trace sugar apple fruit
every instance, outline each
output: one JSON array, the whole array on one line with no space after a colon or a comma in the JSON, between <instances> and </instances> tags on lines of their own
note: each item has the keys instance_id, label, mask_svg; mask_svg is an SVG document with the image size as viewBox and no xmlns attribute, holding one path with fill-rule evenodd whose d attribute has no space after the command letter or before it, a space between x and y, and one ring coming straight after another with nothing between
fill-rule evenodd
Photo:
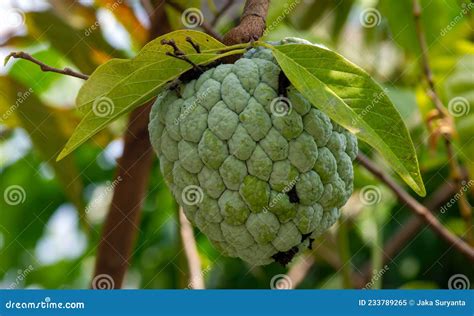
<instances>
[{"instance_id":1,"label":"sugar apple fruit","mask_svg":"<svg viewBox=\"0 0 474 316\"><path fill-rule=\"evenodd\" d=\"M335 223L340 215L340 207L345 204L353 189L353 162L358 150L356 137L315 108L288 82L281 97L282 72L269 49L259 47L250 50L233 64L222 64L206 71L197 79L183 84L177 89L166 91L159 95L151 111L149 127L151 143L159 158L161 171L174 196L191 222L200 229L224 255L241 258L253 265L265 265L275 261L286 265L299 250L311 246L311 241ZM291 43L299 40L285 39L280 43Z\"/></svg>"}]
</instances>

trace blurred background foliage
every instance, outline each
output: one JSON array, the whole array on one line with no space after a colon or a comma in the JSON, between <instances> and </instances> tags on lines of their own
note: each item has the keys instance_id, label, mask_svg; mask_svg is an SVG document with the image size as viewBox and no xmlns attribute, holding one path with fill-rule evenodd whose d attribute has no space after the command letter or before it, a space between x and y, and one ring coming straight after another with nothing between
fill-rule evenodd
<instances>
[{"instance_id":1,"label":"blurred background foliage","mask_svg":"<svg viewBox=\"0 0 474 316\"><path fill-rule=\"evenodd\" d=\"M20 203L6 203L5 195L0 201L0 287L5 288L86 288L90 281L101 228L112 196L111 188L117 158L121 155L125 118L114 123L70 156L58 163L54 160L81 117L74 107L74 99L82 83L79 79L43 72L34 64L18 60L9 62L0 72L0 166L1 170L0 193L5 194L14 185L23 189ZM355 192L344 209L342 221L314 243L314 248L287 268L274 264L264 267L251 268L240 260L222 257L201 233L195 232L207 288L269 288L270 279L277 274L298 272L304 265L303 259L310 263L299 288L336 288L365 286L345 277L361 274L368 261L373 263L372 287L395 288L447 288L448 278L461 272L474 282L473 266L423 224L383 267L383 246L391 236L405 228L415 215L397 201L392 193L360 166L356 166ZM411 0L360 1L356 0L272 0L267 22L266 41L289 36L302 37L334 49L369 72L384 86L408 125L415 144L428 194L423 202L439 199L437 189L449 180L449 172L445 150L441 141L430 147L426 121L433 106L427 95L419 64L420 52L413 21ZM25 51L49 65L60 68L67 66L89 75L107 59L134 56L145 41L150 24L146 11L147 1L81 0L2 0L0 6L0 59L13 51ZM447 105L460 100L465 107L464 113L454 112L457 131L454 142L457 155L474 178L474 6L471 1L422 0L422 20L429 47L430 62L442 101ZM177 206L163 181L156 161L153 170L132 262L124 285L128 288L189 288L187 268L179 233ZM440 215L440 220L459 237L465 234L466 227L455 204ZM210 20L226 2L218 0L174 1L182 6L202 8L205 20ZM243 1L236 1L220 20L216 28L222 35L238 22ZM174 29L184 28L179 10L167 4L166 12ZM366 203L360 193L371 187L376 194L376 203ZM436 214L447 203L445 199L433 204ZM467 193L472 204L474 187L470 186ZM383 167L384 163L373 153L371 157ZM370 155L370 149L361 143L361 150Z\"/></svg>"}]
</instances>

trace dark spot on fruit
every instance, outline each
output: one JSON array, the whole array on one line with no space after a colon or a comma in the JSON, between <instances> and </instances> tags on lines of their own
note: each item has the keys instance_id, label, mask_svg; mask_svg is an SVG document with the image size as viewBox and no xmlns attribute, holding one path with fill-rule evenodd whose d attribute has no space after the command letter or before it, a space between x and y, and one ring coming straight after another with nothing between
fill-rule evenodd
<instances>
[{"instance_id":1,"label":"dark spot on fruit","mask_svg":"<svg viewBox=\"0 0 474 316\"><path fill-rule=\"evenodd\" d=\"M290 203L299 203L300 201L300 200L296 191L296 187L294 185L291 190L287 192L286 193L289 198Z\"/></svg>"},{"instance_id":2,"label":"dark spot on fruit","mask_svg":"<svg viewBox=\"0 0 474 316\"><path fill-rule=\"evenodd\" d=\"M286 75L285 75L283 71L280 71L278 79L278 92L279 96L287 97L287 87L290 86L290 82Z\"/></svg>"},{"instance_id":3,"label":"dark spot on fruit","mask_svg":"<svg viewBox=\"0 0 474 316\"><path fill-rule=\"evenodd\" d=\"M313 248L312 243L313 243L315 239L313 238L309 238L309 242L308 249L312 250Z\"/></svg>"},{"instance_id":4,"label":"dark spot on fruit","mask_svg":"<svg viewBox=\"0 0 474 316\"><path fill-rule=\"evenodd\" d=\"M290 249L290 250L283 252L279 252L272 256L273 259L277 262L283 266L286 266L293 258L297 253L298 252L298 248L295 246Z\"/></svg>"},{"instance_id":5,"label":"dark spot on fruit","mask_svg":"<svg viewBox=\"0 0 474 316\"><path fill-rule=\"evenodd\" d=\"M308 237L312 234L310 233L306 233L308 234L302 234L302 237L301 242L303 242L308 238L310 238Z\"/></svg>"}]
</instances>

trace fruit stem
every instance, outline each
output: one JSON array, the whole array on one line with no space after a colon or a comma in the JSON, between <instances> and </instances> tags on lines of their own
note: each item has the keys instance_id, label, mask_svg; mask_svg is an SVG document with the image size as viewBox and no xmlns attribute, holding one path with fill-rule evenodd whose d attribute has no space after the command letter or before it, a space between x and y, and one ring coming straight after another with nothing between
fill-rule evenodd
<instances>
[{"instance_id":1,"label":"fruit stem","mask_svg":"<svg viewBox=\"0 0 474 316\"><path fill-rule=\"evenodd\" d=\"M240 43L242 44L238 44L224 47L225 48L216 48L212 49L202 50L201 53L209 53L216 52L229 51L237 49L247 48L251 46L250 43Z\"/></svg>"}]
</instances>

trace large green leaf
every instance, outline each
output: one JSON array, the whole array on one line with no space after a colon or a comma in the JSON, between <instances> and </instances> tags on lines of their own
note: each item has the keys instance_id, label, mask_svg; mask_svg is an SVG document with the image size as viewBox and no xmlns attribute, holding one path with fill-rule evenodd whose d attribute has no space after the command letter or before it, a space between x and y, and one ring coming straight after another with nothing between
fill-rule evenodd
<instances>
[{"instance_id":1,"label":"large green leaf","mask_svg":"<svg viewBox=\"0 0 474 316\"><path fill-rule=\"evenodd\" d=\"M400 115L383 90L368 74L336 53L324 48L313 45L290 44L273 47L273 53L284 72L294 86L318 108L327 114L333 120L356 134L358 138L366 142L378 151L390 164L395 171L402 177L404 181L420 195L424 196L426 193L419 169L418 162L410 135Z\"/></svg>"},{"instance_id":2,"label":"large green leaf","mask_svg":"<svg viewBox=\"0 0 474 316\"><path fill-rule=\"evenodd\" d=\"M196 64L205 64L224 56L217 51L197 53L186 38L191 37L195 43L199 45L202 51L207 50L217 50L225 48L226 46L209 36L201 32L180 30L164 35L147 44L135 58L130 60L119 59L112 60L99 67L86 82L80 91L77 100L77 106L85 113L84 117L63 150L59 155L58 160L67 155L111 122L141 105L153 99L166 84L193 67L187 62L165 54L172 51L171 46L161 44L163 39L169 40L173 39L178 47L184 52L189 60Z\"/></svg>"}]
</instances>

